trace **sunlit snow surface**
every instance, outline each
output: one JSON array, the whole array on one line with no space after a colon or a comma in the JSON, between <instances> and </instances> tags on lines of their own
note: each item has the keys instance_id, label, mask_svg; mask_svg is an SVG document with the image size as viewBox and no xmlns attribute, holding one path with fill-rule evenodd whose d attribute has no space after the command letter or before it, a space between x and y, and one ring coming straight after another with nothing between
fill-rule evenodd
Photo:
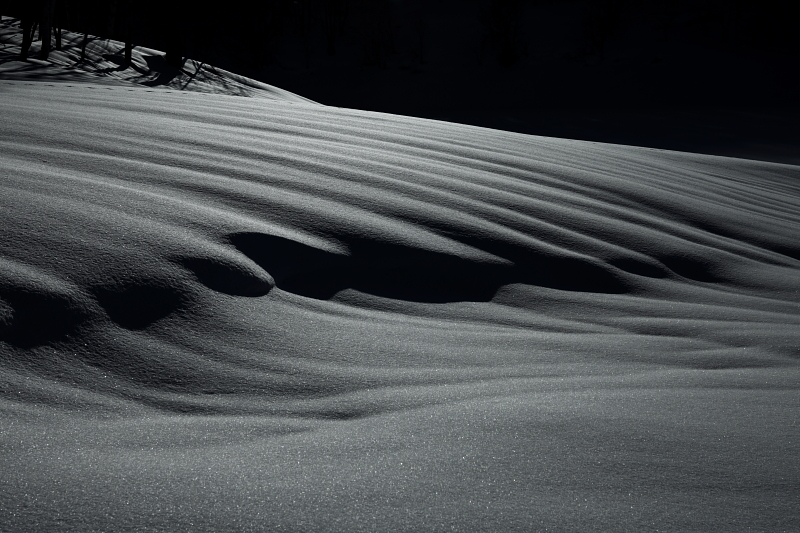
<instances>
[{"instance_id":1,"label":"sunlit snow surface","mask_svg":"<svg viewBox=\"0 0 800 533\"><path fill-rule=\"evenodd\" d=\"M523 135L432 121L291 102L128 87L0 80L0 530L95 531L386 531L797 530L800 487L800 167Z\"/></svg>"}]
</instances>

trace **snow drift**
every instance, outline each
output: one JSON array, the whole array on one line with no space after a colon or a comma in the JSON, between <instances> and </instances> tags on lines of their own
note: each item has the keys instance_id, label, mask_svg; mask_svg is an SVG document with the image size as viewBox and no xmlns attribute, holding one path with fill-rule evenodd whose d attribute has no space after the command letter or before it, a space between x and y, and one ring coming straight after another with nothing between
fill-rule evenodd
<instances>
[{"instance_id":1,"label":"snow drift","mask_svg":"<svg viewBox=\"0 0 800 533\"><path fill-rule=\"evenodd\" d=\"M285 101L123 87L0 80L0 406L3 420L0 436L0 523L8 530L386 530L789 529L797 527L800 307L800 166L528 136L453 124Z\"/></svg>"}]
</instances>

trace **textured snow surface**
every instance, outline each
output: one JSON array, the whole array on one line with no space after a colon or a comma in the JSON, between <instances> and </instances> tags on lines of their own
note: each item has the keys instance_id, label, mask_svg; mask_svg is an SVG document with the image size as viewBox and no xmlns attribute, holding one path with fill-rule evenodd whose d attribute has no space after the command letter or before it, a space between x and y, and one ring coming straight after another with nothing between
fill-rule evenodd
<instances>
[{"instance_id":1,"label":"textured snow surface","mask_svg":"<svg viewBox=\"0 0 800 533\"><path fill-rule=\"evenodd\" d=\"M38 59L42 40L32 42L27 61L19 61L22 33L19 20L5 17L0 22L0 80L37 81L77 83L123 87L156 87L184 91L233 95L287 101L313 103L309 100L291 92L186 57L179 70L166 64L163 52L138 45L132 49L131 63L126 65L124 59L124 42L88 35L85 57L81 57L84 34L62 30L62 50L51 50L47 60Z\"/></svg>"},{"instance_id":2,"label":"textured snow surface","mask_svg":"<svg viewBox=\"0 0 800 533\"><path fill-rule=\"evenodd\" d=\"M0 91L0 530L95 531L579 531L602 530L788 531L800 528L796 497L800 490L800 166L521 135L453 124L285 101L112 86L3 80Z\"/></svg>"}]
</instances>

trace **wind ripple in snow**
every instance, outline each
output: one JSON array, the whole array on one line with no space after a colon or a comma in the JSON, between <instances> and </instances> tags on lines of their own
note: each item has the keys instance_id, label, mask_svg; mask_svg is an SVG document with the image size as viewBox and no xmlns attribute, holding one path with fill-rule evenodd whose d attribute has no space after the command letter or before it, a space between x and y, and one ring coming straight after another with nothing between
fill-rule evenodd
<instances>
[{"instance_id":1,"label":"wind ripple in snow","mask_svg":"<svg viewBox=\"0 0 800 533\"><path fill-rule=\"evenodd\" d=\"M232 97L0 81L0 529L15 531L187 530L199 531L644 530L796 530L800 473L798 367L800 352L800 167L529 136L382 114Z\"/></svg>"},{"instance_id":2,"label":"wind ripple in snow","mask_svg":"<svg viewBox=\"0 0 800 533\"><path fill-rule=\"evenodd\" d=\"M612 374L617 363L705 368L796 365L800 343L800 267L796 237L800 232L800 170L792 166L521 135L374 113L215 96L108 89L86 100L85 89L1 83L3 128L0 132L3 224L0 249L3 259L0 316L5 365L20 365L40 377L53 378L40 359L47 346L75 356L57 358L62 377L87 364L116 380L100 387L88 377L75 380L81 388L170 410L284 412L275 398L331 397L375 388L538 376L547 365L589 360ZM150 367L168 369L169 379L155 379ZM36 272L36 287L13 272Z\"/></svg>"}]
</instances>

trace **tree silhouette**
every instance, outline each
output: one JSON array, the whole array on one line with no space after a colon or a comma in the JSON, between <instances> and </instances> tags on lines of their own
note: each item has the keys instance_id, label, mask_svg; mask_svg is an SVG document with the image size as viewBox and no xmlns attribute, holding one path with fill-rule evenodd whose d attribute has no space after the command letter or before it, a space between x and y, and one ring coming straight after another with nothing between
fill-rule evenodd
<instances>
[{"instance_id":1,"label":"tree silhouette","mask_svg":"<svg viewBox=\"0 0 800 533\"><path fill-rule=\"evenodd\" d=\"M47 60L51 51L53 22L55 14L55 0L43 0L41 8L41 20L39 33L41 41L40 59Z\"/></svg>"},{"instance_id":2,"label":"tree silhouette","mask_svg":"<svg viewBox=\"0 0 800 533\"><path fill-rule=\"evenodd\" d=\"M168 64L176 68L182 67L185 48L184 24L182 16L186 10L185 2L172 2L169 7L165 9L160 21L160 32L164 43L165 59Z\"/></svg>"},{"instance_id":3,"label":"tree silhouette","mask_svg":"<svg viewBox=\"0 0 800 533\"><path fill-rule=\"evenodd\" d=\"M132 0L117 0L116 6L117 8L117 14L116 18L119 36L124 43L124 66L130 66L132 59L132 51L133 47L132 40Z\"/></svg>"},{"instance_id":4,"label":"tree silhouette","mask_svg":"<svg viewBox=\"0 0 800 533\"><path fill-rule=\"evenodd\" d=\"M20 52L20 59L24 61L27 60L30 47L32 43L35 30L35 18L36 16L34 6L26 4L19 10L20 18L20 24L22 32L22 40Z\"/></svg>"}]
</instances>

